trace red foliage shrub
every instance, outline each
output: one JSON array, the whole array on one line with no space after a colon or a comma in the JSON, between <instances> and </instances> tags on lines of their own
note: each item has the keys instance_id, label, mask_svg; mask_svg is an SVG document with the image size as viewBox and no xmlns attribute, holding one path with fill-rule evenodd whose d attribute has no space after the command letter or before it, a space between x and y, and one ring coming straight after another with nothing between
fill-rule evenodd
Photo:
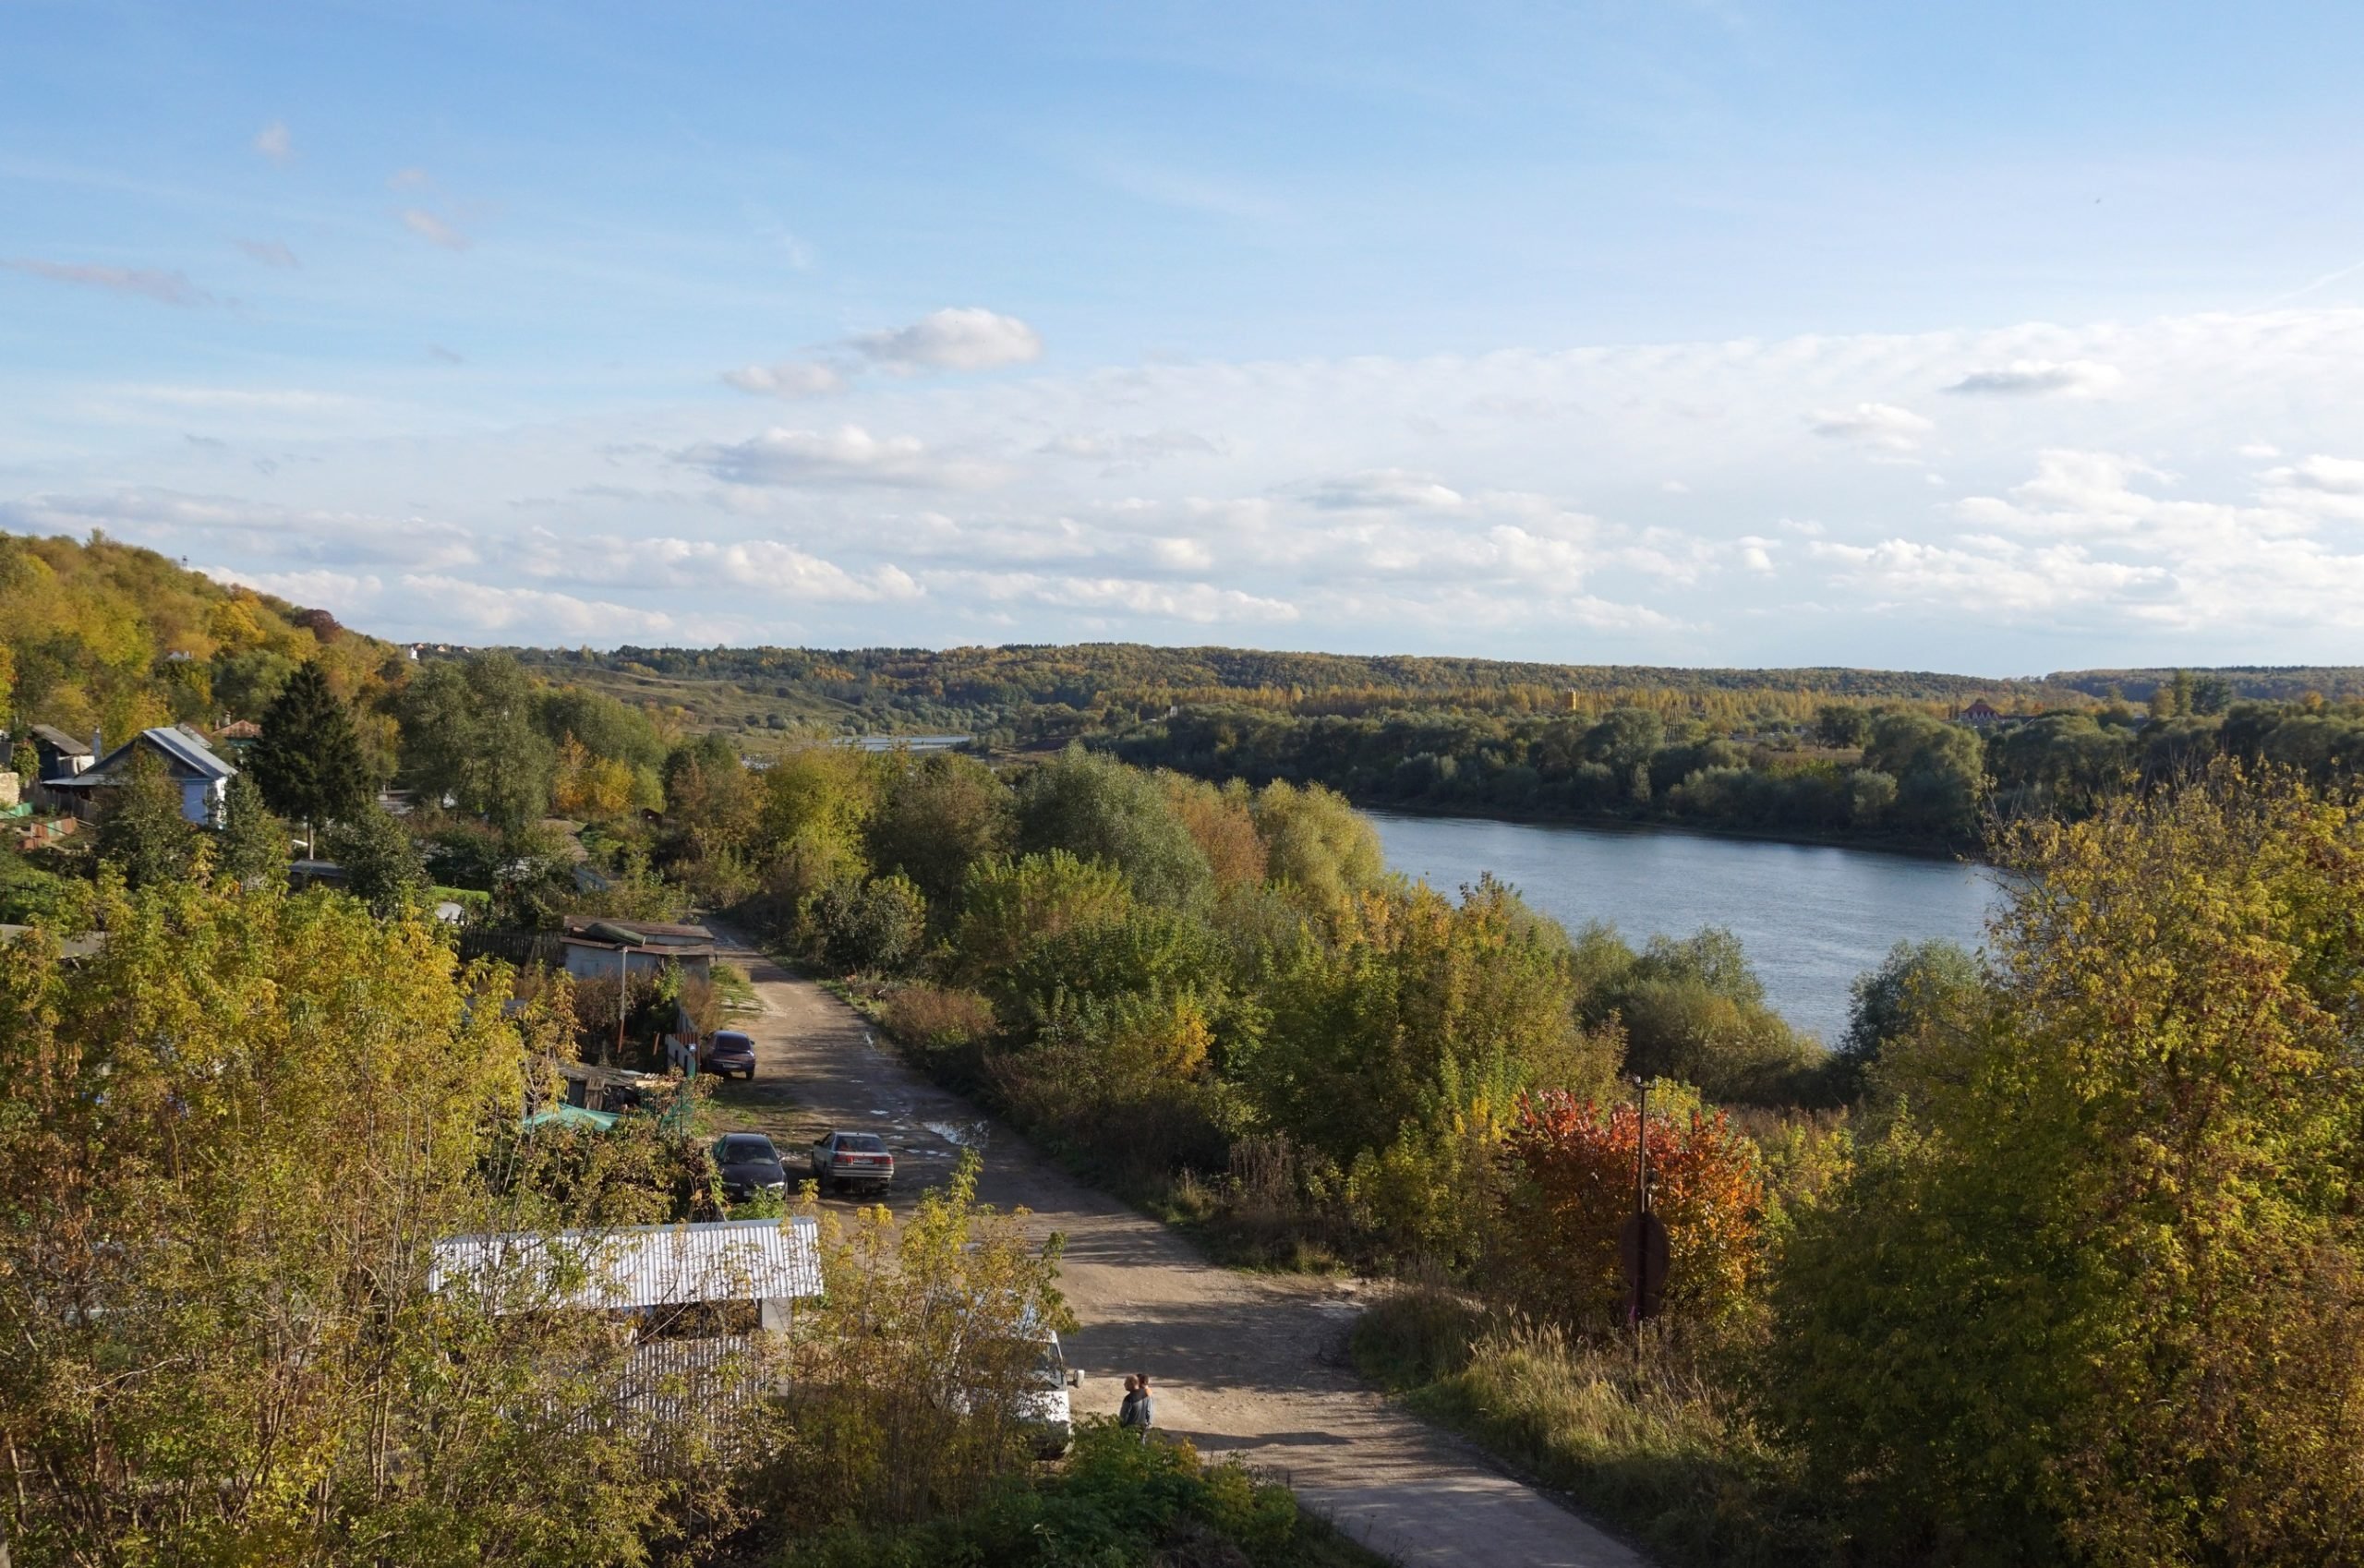
<instances>
[{"instance_id":1,"label":"red foliage shrub","mask_svg":"<svg viewBox=\"0 0 2364 1568\"><path fill-rule=\"evenodd\" d=\"M1523 1255L1515 1285L1530 1309L1551 1318L1577 1321L1621 1313L1627 1293L1619 1256L1620 1231L1634 1210L1637 1114L1630 1103L1603 1108L1559 1091L1522 1097L1505 1148L1519 1176L1507 1233ZM1673 1118L1653 1114L1646 1132L1652 1209L1669 1231L1668 1312L1712 1315L1739 1301L1756 1265L1764 1183L1757 1148L1719 1111L1706 1116L1695 1109Z\"/></svg>"}]
</instances>

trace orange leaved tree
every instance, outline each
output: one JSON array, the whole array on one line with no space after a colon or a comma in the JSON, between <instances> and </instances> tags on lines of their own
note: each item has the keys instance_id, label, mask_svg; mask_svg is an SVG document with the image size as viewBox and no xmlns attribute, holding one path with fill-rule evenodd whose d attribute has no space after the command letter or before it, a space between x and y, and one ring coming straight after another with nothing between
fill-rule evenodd
<instances>
[{"instance_id":1,"label":"orange leaved tree","mask_svg":"<svg viewBox=\"0 0 2364 1568\"><path fill-rule=\"evenodd\" d=\"M1620 1231L1634 1210L1637 1113L1631 1103L1604 1107L1559 1091L1522 1096L1505 1150L1517 1177L1505 1235L1516 1248L1508 1280L1531 1311L1560 1320L1579 1321L1621 1313L1627 1291L1619 1254ZM1695 1108L1672 1116L1652 1114L1646 1131L1651 1204L1669 1236L1668 1312L1712 1316L1739 1301L1756 1265L1764 1183L1757 1148L1719 1112L1705 1114Z\"/></svg>"}]
</instances>

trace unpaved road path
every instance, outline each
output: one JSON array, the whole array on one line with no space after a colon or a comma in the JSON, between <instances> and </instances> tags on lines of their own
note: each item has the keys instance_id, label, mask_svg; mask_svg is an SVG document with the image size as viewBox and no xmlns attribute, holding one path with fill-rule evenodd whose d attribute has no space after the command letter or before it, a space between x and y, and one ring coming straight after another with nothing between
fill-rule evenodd
<instances>
[{"instance_id":1,"label":"unpaved road path","mask_svg":"<svg viewBox=\"0 0 2364 1568\"><path fill-rule=\"evenodd\" d=\"M1082 1326L1067 1343L1070 1364L1084 1371L1079 1412L1114 1413L1127 1371L1152 1377L1159 1427L1285 1476L1302 1497L1366 1544L1409 1565L1482 1563L1506 1568L1646 1568L1639 1554L1534 1490L1493 1470L1469 1446L1407 1416L1362 1385L1345 1366L1345 1338L1360 1304L1352 1283L1237 1272L1212 1265L1176 1234L1065 1174L1013 1133L904 1066L844 1003L752 950L740 952L764 1008L732 1019L757 1042L757 1077L718 1086L713 1104L723 1128L767 1131L792 1164L806 1145L833 1127L877 1130L898 1155L898 1211L950 1167L961 1141L983 1146L982 1196L1003 1208L1029 1208L1032 1231L1066 1235L1061 1286Z\"/></svg>"}]
</instances>

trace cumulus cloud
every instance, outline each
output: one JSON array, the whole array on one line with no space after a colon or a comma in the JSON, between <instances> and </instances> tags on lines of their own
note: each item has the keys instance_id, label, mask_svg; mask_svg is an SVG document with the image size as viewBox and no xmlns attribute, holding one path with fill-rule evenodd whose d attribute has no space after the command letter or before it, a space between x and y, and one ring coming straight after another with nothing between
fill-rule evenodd
<instances>
[{"instance_id":1,"label":"cumulus cloud","mask_svg":"<svg viewBox=\"0 0 2364 1568\"><path fill-rule=\"evenodd\" d=\"M2061 361L2024 357L1996 368L1974 369L1943 390L1955 394L2020 397L2064 396L2084 399L2104 395L2117 388L2125 378L2115 366L2086 359Z\"/></svg>"},{"instance_id":2,"label":"cumulus cloud","mask_svg":"<svg viewBox=\"0 0 2364 1568\"><path fill-rule=\"evenodd\" d=\"M202 551L225 560L243 555L242 571L256 572L311 571L378 564L440 572L478 563L475 537L455 524L426 517L286 505L235 497L193 494L155 487L131 487L103 492L35 495L0 504L0 528L29 533L86 533L93 529L177 554Z\"/></svg>"},{"instance_id":3,"label":"cumulus cloud","mask_svg":"<svg viewBox=\"0 0 2364 1568\"><path fill-rule=\"evenodd\" d=\"M306 608L329 609L342 620L367 614L377 607L384 586L380 576L322 569L304 571L259 571L240 566L203 565L196 569L215 581L242 585Z\"/></svg>"},{"instance_id":4,"label":"cumulus cloud","mask_svg":"<svg viewBox=\"0 0 2364 1568\"><path fill-rule=\"evenodd\" d=\"M500 586L445 575L408 574L400 580L403 588L435 607L444 621L476 633L501 633L570 643L596 639L612 643L633 637L664 634L677 625L671 614L540 589Z\"/></svg>"},{"instance_id":5,"label":"cumulus cloud","mask_svg":"<svg viewBox=\"0 0 2364 1568\"><path fill-rule=\"evenodd\" d=\"M291 133L283 122L274 121L259 132L250 144L256 152L274 163L284 165L294 158L294 151Z\"/></svg>"},{"instance_id":6,"label":"cumulus cloud","mask_svg":"<svg viewBox=\"0 0 2364 1568\"><path fill-rule=\"evenodd\" d=\"M1890 452L1913 452L1935 428L1930 420L1899 405L1863 401L1848 408L1817 410L1811 417L1810 428L1815 435Z\"/></svg>"},{"instance_id":7,"label":"cumulus cloud","mask_svg":"<svg viewBox=\"0 0 2364 1568\"><path fill-rule=\"evenodd\" d=\"M859 573L792 546L775 540L721 541L667 537L563 536L538 530L521 557L525 571L540 579L630 587L713 588L719 584L755 590L766 597L817 602L871 603L917 598L924 591L908 573L889 562Z\"/></svg>"},{"instance_id":8,"label":"cumulus cloud","mask_svg":"<svg viewBox=\"0 0 2364 1568\"><path fill-rule=\"evenodd\" d=\"M2271 470L2263 476L2267 484L2280 488L2317 491L2338 496L2364 496L2364 460L2337 458L2317 454L2306 458L2294 464Z\"/></svg>"},{"instance_id":9,"label":"cumulus cloud","mask_svg":"<svg viewBox=\"0 0 2364 1568\"><path fill-rule=\"evenodd\" d=\"M192 308L213 304L212 296L196 287L181 271L151 269L128 269L99 264L67 263L38 259L0 259L0 268L48 280L136 296L175 307Z\"/></svg>"},{"instance_id":10,"label":"cumulus cloud","mask_svg":"<svg viewBox=\"0 0 2364 1568\"><path fill-rule=\"evenodd\" d=\"M923 579L933 590L940 587L974 592L989 603L1023 602L1102 614L1118 614L1200 624L1232 621L1290 621L1298 618L1297 607L1288 601L1201 582L1174 584L1143 579L1018 573L938 572L926 573Z\"/></svg>"},{"instance_id":11,"label":"cumulus cloud","mask_svg":"<svg viewBox=\"0 0 2364 1568\"><path fill-rule=\"evenodd\" d=\"M1032 362L1040 358L1043 344L1035 330L1020 319L980 308L942 308L900 330L860 335L846 341L850 348L886 368L906 373L920 370L979 370Z\"/></svg>"},{"instance_id":12,"label":"cumulus cloud","mask_svg":"<svg viewBox=\"0 0 2364 1568\"><path fill-rule=\"evenodd\" d=\"M1401 469L1388 468L1346 475L1318 481L1305 488L1306 498L1316 506L1331 510L1407 509L1448 511L1463 507L1466 498L1431 475Z\"/></svg>"},{"instance_id":13,"label":"cumulus cloud","mask_svg":"<svg viewBox=\"0 0 2364 1568\"><path fill-rule=\"evenodd\" d=\"M400 220L409 231L434 245L452 250L464 250L472 245L472 239L440 216L420 208L411 208L401 211Z\"/></svg>"},{"instance_id":14,"label":"cumulus cloud","mask_svg":"<svg viewBox=\"0 0 2364 1568\"><path fill-rule=\"evenodd\" d=\"M979 488L994 483L1001 475L993 464L936 454L914 436L878 437L850 423L829 432L776 428L741 443L694 445L675 454L677 460L733 484L772 487L856 484L917 488Z\"/></svg>"},{"instance_id":15,"label":"cumulus cloud","mask_svg":"<svg viewBox=\"0 0 2364 1568\"><path fill-rule=\"evenodd\" d=\"M844 390L846 378L834 367L818 361L785 361L767 366L754 365L723 374L725 382L746 392L791 400L832 394Z\"/></svg>"}]
</instances>

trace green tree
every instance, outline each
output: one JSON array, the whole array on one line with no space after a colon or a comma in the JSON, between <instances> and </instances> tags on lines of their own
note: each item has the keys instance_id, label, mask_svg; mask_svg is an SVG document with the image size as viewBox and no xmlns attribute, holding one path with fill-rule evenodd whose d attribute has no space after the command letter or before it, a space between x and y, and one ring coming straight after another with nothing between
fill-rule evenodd
<instances>
[{"instance_id":1,"label":"green tree","mask_svg":"<svg viewBox=\"0 0 2364 1568\"><path fill-rule=\"evenodd\" d=\"M1777 1274L1766 1394L1769 1416L1809 1461L1808 1483L1840 1507L1873 1561L2095 1565L2337 1563L2364 1562L2364 1367L2354 1352L2364 1332L2364 1228L2352 1196L2364 1174L2364 1071L2354 1048L2356 981L2364 955L2354 911L2364 899L2364 819L2286 780L2260 781L2223 766L2191 787L2114 802L2090 823L2015 829L1998 849L2018 877L1992 942L1996 1005L1979 1039L1961 1046L1839 1191L1801 1216Z\"/></svg>"},{"instance_id":2,"label":"green tree","mask_svg":"<svg viewBox=\"0 0 2364 1568\"><path fill-rule=\"evenodd\" d=\"M129 887L140 888L182 879L189 875L199 842L198 829L184 815L182 791L154 751L143 745L135 751L120 782L107 790L98 837L98 852L101 862L115 868Z\"/></svg>"},{"instance_id":3,"label":"green tree","mask_svg":"<svg viewBox=\"0 0 2364 1568\"><path fill-rule=\"evenodd\" d=\"M1268 877L1289 885L1323 907L1377 884L1386 874L1384 851L1369 819L1353 810L1344 797L1318 784L1301 788L1278 780L1258 792L1253 807L1257 829L1266 845Z\"/></svg>"},{"instance_id":4,"label":"green tree","mask_svg":"<svg viewBox=\"0 0 2364 1568\"><path fill-rule=\"evenodd\" d=\"M371 803L374 781L368 772L350 710L331 689L323 668L315 660L298 669L266 709L261 723L262 733L247 756L268 807L289 819L305 823L308 830L356 814Z\"/></svg>"},{"instance_id":5,"label":"green tree","mask_svg":"<svg viewBox=\"0 0 2364 1568\"><path fill-rule=\"evenodd\" d=\"M214 870L244 883L285 878L291 840L285 825L271 812L250 773L241 770L227 784L222 821L215 839Z\"/></svg>"},{"instance_id":6,"label":"green tree","mask_svg":"<svg viewBox=\"0 0 2364 1568\"><path fill-rule=\"evenodd\" d=\"M537 725L537 694L532 679L513 656L495 653L426 663L412 679L398 706L403 778L432 801L451 800L459 809L511 832L547 814L557 749Z\"/></svg>"},{"instance_id":7,"label":"green tree","mask_svg":"<svg viewBox=\"0 0 2364 1568\"><path fill-rule=\"evenodd\" d=\"M1007 850L1012 829L1012 795L993 769L971 757L941 753L900 763L888 778L867 826L870 859L879 869L901 873L916 883L940 918L954 910L971 867Z\"/></svg>"},{"instance_id":8,"label":"green tree","mask_svg":"<svg viewBox=\"0 0 2364 1568\"><path fill-rule=\"evenodd\" d=\"M1139 899L1180 907L1201 902L1212 893L1213 873L1207 860L1154 777L1110 758L1093 754L1077 743L1025 778L1018 787L1019 847L1027 851L1059 850L1118 868Z\"/></svg>"},{"instance_id":9,"label":"green tree","mask_svg":"<svg viewBox=\"0 0 2364 1568\"><path fill-rule=\"evenodd\" d=\"M432 1240L484 1233L549 1236L572 1219L529 1182L486 1182L513 1129L532 1060L560 1043L548 1010L510 1008L511 977L488 966L463 971L428 922L374 922L353 901L240 888L225 880L99 892L103 947L70 964L41 935L10 947L0 978L0 1526L20 1563L299 1562L349 1568L392 1562L562 1565L639 1561L669 1500L694 1501L716 1445L695 1418L666 1430L668 1467L657 1468L612 1413L631 1347L589 1313L551 1310L560 1282L528 1270L488 1272L465 1287L434 1286Z\"/></svg>"},{"instance_id":10,"label":"green tree","mask_svg":"<svg viewBox=\"0 0 2364 1568\"><path fill-rule=\"evenodd\" d=\"M327 836L324 846L332 859L346 873L346 889L380 917L390 917L413 908L424 899L430 884L422 852L402 823L381 808L372 806L340 822Z\"/></svg>"},{"instance_id":11,"label":"green tree","mask_svg":"<svg viewBox=\"0 0 2364 1568\"><path fill-rule=\"evenodd\" d=\"M1863 746L1869 738L1871 729L1870 715L1866 709L1857 704L1826 704L1817 708L1815 723L1816 738L1823 746L1834 748L1851 748Z\"/></svg>"},{"instance_id":12,"label":"green tree","mask_svg":"<svg viewBox=\"0 0 2364 1568\"><path fill-rule=\"evenodd\" d=\"M909 968L923 949L927 926L927 899L911 879L897 874L858 883L850 880L834 884L814 897L810 919L827 961L840 972L898 973Z\"/></svg>"},{"instance_id":13,"label":"green tree","mask_svg":"<svg viewBox=\"0 0 2364 1568\"><path fill-rule=\"evenodd\" d=\"M1974 954L1943 938L1919 942L1899 941L1877 968L1859 975L1851 986L1852 1003L1849 1028L1837 1047L1838 1065L1845 1080L1840 1092L1851 1094L1861 1089L1864 1074L1876 1067L1890 1043L1957 1017L1983 998L1986 979Z\"/></svg>"}]
</instances>

